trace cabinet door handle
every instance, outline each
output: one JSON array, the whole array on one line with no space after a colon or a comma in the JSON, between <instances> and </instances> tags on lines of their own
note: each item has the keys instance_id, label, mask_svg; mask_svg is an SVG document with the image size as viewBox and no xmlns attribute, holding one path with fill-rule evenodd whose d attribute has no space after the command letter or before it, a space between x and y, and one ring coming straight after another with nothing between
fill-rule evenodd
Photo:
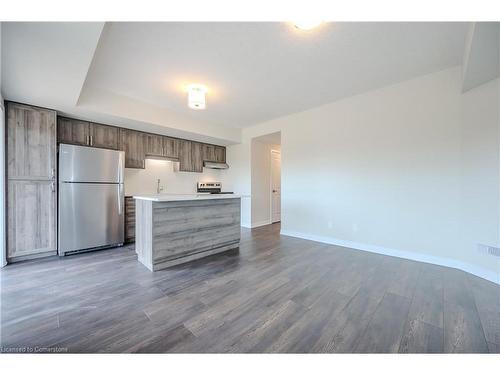
<instances>
[{"instance_id":1,"label":"cabinet door handle","mask_svg":"<svg viewBox=\"0 0 500 375\"><path fill-rule=\"evenodd\" d=\"M55 192L55 182L52 182L51 185L51 192Z\"/></svg>"},{"instance_id":2,"label":"cabinet door handle","mask_svg":"<svg viewBox=\"0 0 500 375\"><path fill-rule=\"evenodd\" d=\"M51 179L55 179L55 168L52 168L51 171Z\"/></svg>"},{"instance_id":3,"label":"cabinet door handle","mask_svg":"<svg viewBox=\"0 0 500 375\"><path fill-rule=\"evenodd\" d=\"M94 136L90 135L90 144L92 147L93 143L93 137Z\"/></svg>"}]
</instances>

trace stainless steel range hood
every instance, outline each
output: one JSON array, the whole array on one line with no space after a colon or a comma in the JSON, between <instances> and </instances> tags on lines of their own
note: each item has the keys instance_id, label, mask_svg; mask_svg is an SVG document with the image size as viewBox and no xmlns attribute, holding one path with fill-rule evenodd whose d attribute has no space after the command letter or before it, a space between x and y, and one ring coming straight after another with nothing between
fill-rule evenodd
<instances>
[{"instance_id":1,"label":"stainless steel range hood","mask_svg":"<svg viewBox=\"0 0 500 375\"><path fill-rule=\"evenodd\" d=\"M229 167L230 166L226 163L214 162L205 161L204 163L204 167L206 168L215 169L228 169Z\"/></svg>"}]
</instances>

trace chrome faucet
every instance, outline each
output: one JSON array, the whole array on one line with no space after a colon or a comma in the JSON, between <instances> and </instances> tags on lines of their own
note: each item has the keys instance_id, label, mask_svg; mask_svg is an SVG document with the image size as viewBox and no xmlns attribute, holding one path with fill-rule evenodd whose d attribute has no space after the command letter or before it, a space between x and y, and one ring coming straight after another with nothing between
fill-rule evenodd
<instances>
[{"instance_id":1,"label":"chrome faucet","mask_svg":"<svg viewBox=\"0 0 500 375\"><path fill-rule=\"evenodd\" d=\"M165 188L161 187L160 186L160 179L157 179L157 194L160 194L163 190Z\"/></svg>"}]
</instances>

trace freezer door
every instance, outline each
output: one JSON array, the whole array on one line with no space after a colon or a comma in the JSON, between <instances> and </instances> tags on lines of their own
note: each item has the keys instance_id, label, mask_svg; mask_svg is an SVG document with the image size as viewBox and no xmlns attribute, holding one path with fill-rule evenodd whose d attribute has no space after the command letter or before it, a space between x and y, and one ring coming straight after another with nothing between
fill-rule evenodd
<instances>
[{"instance_id":1,"label":"freezer door","mask_svg":"<svg viewBox=\"0 0 500 375\"><path fill-rule=\"evenodd\" d=\"M59 149L59 181L64 182L93 182L122 183L124 171L124 151L109 150L75 145L60 144Z\"/></svg>"},{"instance_id":2,"label":"freezer door","mask_svg":"<svg viewBox=\"0 0 500 375\"><path fill-rule=\"evenodd\" d=\"M124 243L124 197L123 184L64 183L59 183L59 247L59 254L63 255L69 251L80 250L109 245Z\"/></svg>"}]
</instances>

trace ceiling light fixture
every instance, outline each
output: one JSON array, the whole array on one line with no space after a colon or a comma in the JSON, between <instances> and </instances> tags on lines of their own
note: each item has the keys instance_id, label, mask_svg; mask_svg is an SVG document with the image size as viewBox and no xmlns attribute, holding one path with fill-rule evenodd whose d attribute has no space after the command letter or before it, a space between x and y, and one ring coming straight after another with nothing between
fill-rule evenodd
<instances>
[{"instance_id":1,"label":"ceiling light fixture","mask_svg":"<svg viewBox=\"0 0 500 375\"><path fill-rule=\"evenodd\" d=\"M301 20L299 21L293 21L293 25L297 28L303 30L310 30L319 26L323 21L317 20Z\"/></svg>"},{"instance_id":2,"label":"ceiling light fixture","mask_svg":"<svg viewBox=\"0 0 500 375\"><path fill-rule=\"evenodd\" d=\"M205 96L207 92L207 88L205 86L197 84L192 84L187 87L188 95L188 107L197 110L202 110L206 108L206 100Z\"/></svg>"}]
</instances>

